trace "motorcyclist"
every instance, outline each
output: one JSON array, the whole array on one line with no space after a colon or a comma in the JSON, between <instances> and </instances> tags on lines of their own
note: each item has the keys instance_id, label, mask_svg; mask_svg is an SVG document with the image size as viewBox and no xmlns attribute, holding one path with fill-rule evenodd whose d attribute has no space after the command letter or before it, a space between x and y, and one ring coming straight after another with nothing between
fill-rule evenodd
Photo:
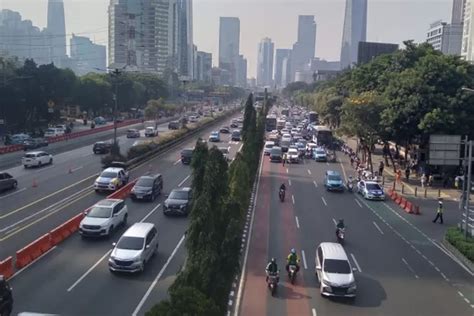
<instances>
[{"instance_id":1,"label":"motorcyclist","mask_svg":"<svg viewBox=\"0 0 474 316\"><path fill-rule=\"evenodd\" d=\"M350 175L347 181L347 185L349 188L349 185L353 185L353 179L352 175Z\"/></svg>"},{"instance_id":2,"label":"motorcyclist","mask_svg":"<svg viewBox=\"0 0 474 316\"><path fill-rule=\"evenodd\" d=\"M344 230L345 228L344 220L343 219L339 219L338 223L336 225L336 236L338 235L338 231L340 230Z\"/></svg>"},{"instance_id":3,"label":"motorcyclist","mask_svg":"<svg viewBox=\"0 0 474 316\"><path fill-rule=\"evenodd\" d=\"M284 183L282 183L279 190L282 191L286 191L286 187Z\"/></svg>"},{"instance_id":4,"label":"motorcyclist","mask_svg":"<svg viewBox=\"0 0 474 316\"><path fill-rule=\"evenodd\" d=\"M278 273L278 266L276 262L275 258L271 258L270 262L267 264L266 269L266 273L267 275L266 280L268 283L268 276L271 275L277 275Z\"/></svg>"},{"instance_id":5,"label":"motorcyclist","mask_svg":"<svg viewBox=\"0 0 474 316\"><path fill-rule=\"evenodd\" d=\"M11 287L5 279L4 276L0 275L0 315L10 315L13 308L13 300Z\"/></svg>"},{"instance_id":6,"label":"motorcyclist","mask_svg":"<svg viewBox=\"0 0 474 316\"><path fill-rule=\"evenodd\" d=\"M296 272L300 271L299 270L299 264L300 260L297 254L295 249L293 248L287 258L286 271L289 272L289 266L292 265L296 266Z\"/></svg>"}]
</instances>

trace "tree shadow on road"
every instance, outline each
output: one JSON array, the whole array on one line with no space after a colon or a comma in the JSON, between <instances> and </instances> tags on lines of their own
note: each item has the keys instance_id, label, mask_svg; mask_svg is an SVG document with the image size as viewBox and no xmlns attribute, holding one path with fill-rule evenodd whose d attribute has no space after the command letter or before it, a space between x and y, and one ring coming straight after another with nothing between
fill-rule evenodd
<instances>
[{"instance_id":1,"label":"tree shadow on road","mask_svg":"<svg viewBox=\"0 0 474 316\"><path fill-rule=\"evenodd\" d=\"M284 282L280 282L278 286L277 293L276 291L275 298L277 298L287 300L311 299L311 297L303 293L307 291L303 288L298 289L297 287Z\"/></svg>"}]
</instances>

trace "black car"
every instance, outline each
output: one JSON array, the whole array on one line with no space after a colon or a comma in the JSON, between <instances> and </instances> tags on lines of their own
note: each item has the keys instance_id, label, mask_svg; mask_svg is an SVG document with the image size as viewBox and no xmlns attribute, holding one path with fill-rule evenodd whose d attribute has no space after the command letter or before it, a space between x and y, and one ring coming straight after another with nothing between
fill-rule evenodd
<instances>
[{"instance_id":1,"label":"black car","mask_svg":"<svg viewBox=\"0 0 474 316\"><path fill-rule=\"evenodd\" d=\"M162 192L163 186L163 179L161 174L155 174L157 175L142 176L138 180L130 192L130 196L132 200L147 200L154 201L158 195Z\"/></svg>"},{"instance_id":2,"label":"black car","mask_svg":"<svg viewBox=\"0 0 474 316\"><path fill-rule=\"evenodd\" d=\"M9 173L3 172L1 173L0 174L0 192L6 190L10 189L14 189L17 187L18 183L16 179L11 175Z\"/></svg>"},{"instance_id":3,"label":"black car","mask_svg":"<svg viewBox=\"0 0 474 316\"><path fill-rule=\"evenodd\" d=\"M5 316L3 315L7 316L11 315L13 308L13 298L12 289L8 282L4 279L4 277L0 275L0 315Z\"/></svg>"},{"instance_id":4,"label":"black car","mask_svg":"<svg viewBox=\"0 0 474 316\"><path fill-rule=\"evenodd\" d=\"M180 121L171 121L170 123L169 121L168 128L170 130L179 130L181 128L181 124Z\"/></svg>"},{"instance_id":5,"label":"black car","mask_svg":"<svg viewBox=\"0 0 474 316\"><path fill-rule=\"evenodd\" d=\"M99 142L96 142L93 146L93 150L94 154L105 154L110 152L112 144L108 142L104 142L103 141Z\"/></svg>"},{"instance_id":6,"label":"black car","mask_svg":"<svg viewBox=\"0 0 474 316\"><path fill-rule=\"evenodd\" d=\"M181 162L184 164L190 164L192 159L193 151L193 149L189 148L185 149L184 148L181 152Z\"/></svg>"},{"instance_id":7,"label":"black car","mask_svg":"<svg viewBox=\"0 0 474 316\"><path fill-rule=\"evenodd\" d=\"M241 141L241 132L238 130L234 130L232 133L231 137L231 141Z\"/></svg>"},{"instance_id":8,"label":"black car","mask_svg":"<svg viewBox=\"0 0 474 316\"><path fill-rule=\"evenodd\" d=\"M170 194L165 201L163 205L163 213L166 215L181 215L188 216L190 209L190 203L192 199L192 192L191 188L187 187L173 189Z\"/></svg>"},{"instance_id":9,"label":"black car","mask_svg":"<svg viewBox=\"0 0 474 316\"><path fill-rule=\"evenodd\" d=\"M230 133L230 128L226 126L223 127L219 130L221 134L222 133L226 134Z\"/></svg>"},{"instance_id":10,"label":"black car","mask_svg":"<svg viewBox=\"0 0 474 316\"><path fill-rule=\"evenodd\" d=\"M43 147L48 146L48 142L47 139L43 138L33 138L23 142L23 147L25 151L33 149L35 149Z\"/></svg>"}]
</instances>

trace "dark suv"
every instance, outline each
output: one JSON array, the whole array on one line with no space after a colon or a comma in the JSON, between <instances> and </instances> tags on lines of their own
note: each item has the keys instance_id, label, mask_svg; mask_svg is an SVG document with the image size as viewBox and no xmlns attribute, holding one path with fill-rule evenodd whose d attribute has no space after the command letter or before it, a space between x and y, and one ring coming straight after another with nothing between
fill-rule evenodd
<instances>
[{"instance_id":1,"label":"dark suv","mask_svg":"<svg viewBox=\"0 0 474 316\"><path fill-rule=\"evenodd\" d=\"M163 213L166 215L182 215L187 216L190 211L191 202L192 198L192 192L191 188L187 187L173 189L170 194L165 201L163 205Z\"/></svg>"},{"instance_id":2,"label":"dark suv","mask_svg":"<svg viewBox=\"0 0 474 316\"><path fill-rule=\"evenodd\" d=\"M0 275L0 315L4 315L7 316L11 315L11 314L13 307L13 302L12 289L8 282L6 281L2 275Z\"/></svg>"},{"instance_id":3,"label":"dark suv","mask_svg":"<svg viewBox=\"0 0 474 316\"><path fill-rule=\"evenodd\" d=\"M94 154L105 154L110 152L111 148L111 143L107 142L99 141L101 142L96 142L93 146L93 150Z\"/></svg>"},{"instance_id":4,"label":"dark suv","mask_svg":"<svg viewBox=\"0 0 474 316\"><path fill-rule=\"evenodd\" d=\"M188 148L187 149L183 149L181 152L181 162L184 164L190 164L192 160L193 150L194 149Z\"/></svg>"},{"instance_id":5,"label":"dark suv","mask_svg":"<svg viewBox=\"0 0 474 316\"><path fill-rule=\"evenodd\" d=\"M0 173L0 192L9 189L15 189L17 186L17 180L11 175L9 173L3 172L4 173Z\"/></svg>"},{"instance_id":6,"label":"dark suv","mask_svg":"<svg viewBox=\"0 0 474 316\"><path fill-rule=\"evenodd\" d=\"M142 176L138 180L130 192L130 196L132 200L147 200L154 201L158 195L162 192L163 186L163 180L161 174L155 174L157 175Z\"/></svg>"},{"instance_id":7,"label":"dark suv","mask_svg":"<svg viewBox=\"0 0 474 316\"><path fill-rule=\"evenodd\" d=\"M170 121L168 125L168 129L173 130L179 130L181 128L181 124L180 121Z\"/></svg>"}]
</instances>

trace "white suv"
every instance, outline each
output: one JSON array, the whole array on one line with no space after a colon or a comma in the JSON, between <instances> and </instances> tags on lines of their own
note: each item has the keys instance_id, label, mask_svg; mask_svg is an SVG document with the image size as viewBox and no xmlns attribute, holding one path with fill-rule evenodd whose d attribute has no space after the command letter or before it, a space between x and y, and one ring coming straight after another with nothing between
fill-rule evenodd
<instances>
[{"instance_id":1,"label":"white suv","mask_svg":"<svg viewBox=\"0 0 474 316\"><path fill-rule=\"evenodd\" d=\"M91 237L110 236L113 230L122 225L125 226L128 218L128 209L124 201L120 199L105 199L94 205L86 214L86 215L81 222L79 228L80 234L84 237Z\"/></svg>"},{"instance_id":2,"label":"white suv","mask_svg":"<svg viewBox=\"0 0 474 316\"><path fill-rule=\"evenodd\" d=\"M94 188L96 192L104 190L109 191L114 191L124 186L128 182L129 176L125 169L121 168L114 167L110 167L105 169L96 180L94 184Z\"/></svg>"},{"instance_id":3,"label":"white suv","mask_svg":"<svg viewBox=\"0 0 474 316\"><path fill-rule=\"evenodd\" d=\"M22 163L25 169L26 168L35 166L37 167L41 167L42 165L51 164L53 163L53 156L43 151L36 151L34 152L30 152L26 153L22 159Z\"/></svg>"},{"instance_id":4,"label":"white suv","mask_svg":"<svg viewBox=\"0 0 474 316\"><path fill-rule=\"evenodd\" d=\"M153 127L146 127L145 132L145 137L153 137L158 136L158 130L154 130L156 129Z\"/></svg>"}]
</instances>

